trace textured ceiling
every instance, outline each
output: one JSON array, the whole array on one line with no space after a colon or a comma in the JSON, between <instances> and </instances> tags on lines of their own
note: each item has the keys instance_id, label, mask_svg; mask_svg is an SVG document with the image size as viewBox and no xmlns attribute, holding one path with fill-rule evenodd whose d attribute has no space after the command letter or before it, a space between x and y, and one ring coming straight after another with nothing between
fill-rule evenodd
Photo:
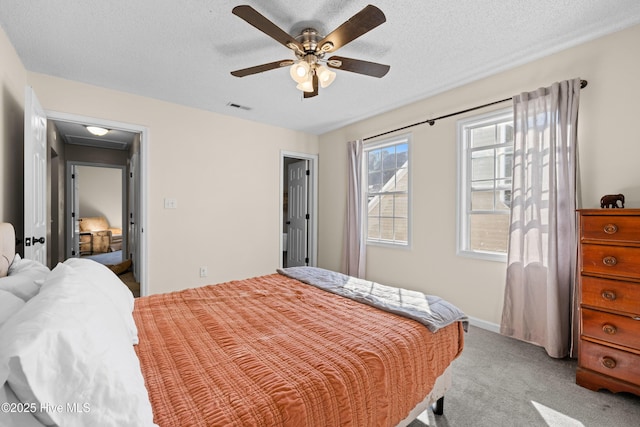
<instances>
[{"instance_id":1,"label":"textured ceiling","mask_svg":"<svg viewBox=\"0 0 640 427\"><path fill-rule=\"evenodd\" d=\"M385 13L387 22L337 51L338 55L391 65L390 73L380 79L339 71L335 82L314 98L304 99L284 68L242 78L230 76L230 71L283 59L294 59L292 52L231 13L232 8L240 4L249 4L285 31L294 35L310 25L326 35L367 5L367 1L303 0L244 1L212 0L171 1L167 0L67 0L45 1L1 0L0 5L0 23L28 70L311 133L319 134L432 95L606 34L640 23L640 0L499 0L413 1L377 0L373 3ZM249 109L230 108L229 102Z\"/></svg>"}]
</instances>

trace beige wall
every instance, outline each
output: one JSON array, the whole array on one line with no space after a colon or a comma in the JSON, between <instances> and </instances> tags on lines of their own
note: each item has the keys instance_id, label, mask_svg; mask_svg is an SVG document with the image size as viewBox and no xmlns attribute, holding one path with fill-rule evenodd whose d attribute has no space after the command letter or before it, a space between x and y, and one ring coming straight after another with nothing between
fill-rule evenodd
<instances>
[{"instance_id":1,"label":"beige wall","mask_svg":"<svg viewBox=\"0 0 640 427\"><path fill-rule=\"evenodd\" d=\"M640 86L637 81L640 71L640 57L637 44L640 39L640 25L530 63L321 136L320 141L320 208L321 230L319 246L320 266L333 269L341 269L342 241L346 195L346 141L374 135L406 125L508 97L562 80L578 77L588 80L589 84L581 93L579 125L580 175L582 186L583 207L599 207L599 199L604 194L621 192L626 195L628 207L640 207L640 134L636 128L640 111ZM438 121L435 126L423 125L409 129L413 142L412 150L413 242L411 249L392 249L368 246L367 275L369 279L412 288L439 295L453 301L474 318L494 324L500 323L505 279L505 263L456 257L456 121L466 115ZM507 107L507 103L492 108L497 109Z\"/></svg>"},{"instance_id":2,"label":"beige wall","mask_svg":"<svg viewBox=\"0 0 640 427\"><path fill-rule=\"evenodd\" d=\"M16 224L23 216L23 207L21 203L17 205L16 200L22 200L23 174L23 159L22 144L24 129L23 123L26 74L23 66L13 47L9 42L4 32L0 27L0 117L0 220Z\"/></svg>"},{"instance_id":3,"label":"beige wall","mask_svg":"<svg viewBox=\"0 0 640 427\"><path fill-rule=\"evenodd\" d=\"M148 283L150 294L251 276L273 273L279 264L280 252L280 150L312 154L318 153L318 137L302 133L151 99L26 71L4 33L0 28L0 83L2 87L0 109L0 160L2 168L0 179L0 220L22 223L22 169L17 167L22 159L23 122L24 86L30 84L46 110L126 123L144 127L148 130L147 187L148 222L144 226L148 241ZM177 198L178 209L164 209L163 201L165 197ZM208 266L209 278L199 278L199 266Z\"/></svg>"},{"instance_id":4,"label":"beige wall","mask_svg":"<svg viewBox=\"0 0 640 427\"><path fill-rule=\"evenodd\" d=\"M147 189L148 222L144 226L148 241L148 289L151 294L274 272L279 263L279 222L280 150L315 154L318 150L317 137L297 132L169 103L30 72L28 78L44 109L133 124L148 128ZM176 198L178 209L164 209L164 197ZM208 266L208 278L199 278L199 266Z\"/></svg>"}]
</instances>

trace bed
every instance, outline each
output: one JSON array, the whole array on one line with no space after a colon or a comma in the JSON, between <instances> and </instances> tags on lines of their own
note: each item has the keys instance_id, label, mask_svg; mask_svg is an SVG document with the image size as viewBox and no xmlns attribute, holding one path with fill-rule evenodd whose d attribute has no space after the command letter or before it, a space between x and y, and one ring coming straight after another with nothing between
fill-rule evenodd
<instances>
[{"instance_id":1,"label":"bed","mask_svg":"<svg viewBox=\"0 0 640 427\"><path fill-rule=\"evenodd\" d=\"M461 353L467 318L456 308L442 299L344 276L334 272L313 268L285 269L263 276L134 299L109 269L91 260L70 259L50 270L14 255L4 223L0 228L7 277L0 280L0 312L12 313L0 318L0 379L4 382L1 398L0 425L39 426L43 425L186 426L330 426L334 425L375 426L407 425L429 406L442 400L451 383L451 362ZM16 278L26 273L16 299Z\"/></svg>"}]
</instances>

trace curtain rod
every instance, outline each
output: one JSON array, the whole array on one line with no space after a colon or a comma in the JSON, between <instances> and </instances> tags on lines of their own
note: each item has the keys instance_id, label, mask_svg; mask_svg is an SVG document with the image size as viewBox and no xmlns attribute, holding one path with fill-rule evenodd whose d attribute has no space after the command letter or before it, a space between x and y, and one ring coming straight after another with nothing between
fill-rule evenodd
<instances>
[{"instance_id":1,"label":"curtain rod","mask_svg":"<svg viewBox=\"0 0 640 427\"><path fill-rule=\"evenodd\" d=\"M490 106L509 101L513 99L512 97L500 100L473 107L463 110L448 114L435 118L426 120L408 125L395 129L372 136L364 138L362 139L365 141L376 138L392 133L410 128L416 126L428 123L431 127L434 125L436 120L447 118L457 115L462 114ZM581 89L585 88L588 83L586 80L581 80Z\"/></svg>"}]
</instances>

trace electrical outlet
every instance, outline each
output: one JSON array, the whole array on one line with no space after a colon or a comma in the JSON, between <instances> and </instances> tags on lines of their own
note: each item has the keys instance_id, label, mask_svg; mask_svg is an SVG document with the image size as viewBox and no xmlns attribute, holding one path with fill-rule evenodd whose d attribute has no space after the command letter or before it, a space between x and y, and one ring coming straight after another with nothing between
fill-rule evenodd
<instances>
[{"instance_id":1,"label":"electrical outlet","mask_svg":"<svg viewBox=\"0 0 640 427\"><path fill-rule=\"evenodd\" d=\"M206 266L202 266L201 268L200 266L200 277L207 277L208 273L208 268Z\"/></svg>"}]
</instances>

